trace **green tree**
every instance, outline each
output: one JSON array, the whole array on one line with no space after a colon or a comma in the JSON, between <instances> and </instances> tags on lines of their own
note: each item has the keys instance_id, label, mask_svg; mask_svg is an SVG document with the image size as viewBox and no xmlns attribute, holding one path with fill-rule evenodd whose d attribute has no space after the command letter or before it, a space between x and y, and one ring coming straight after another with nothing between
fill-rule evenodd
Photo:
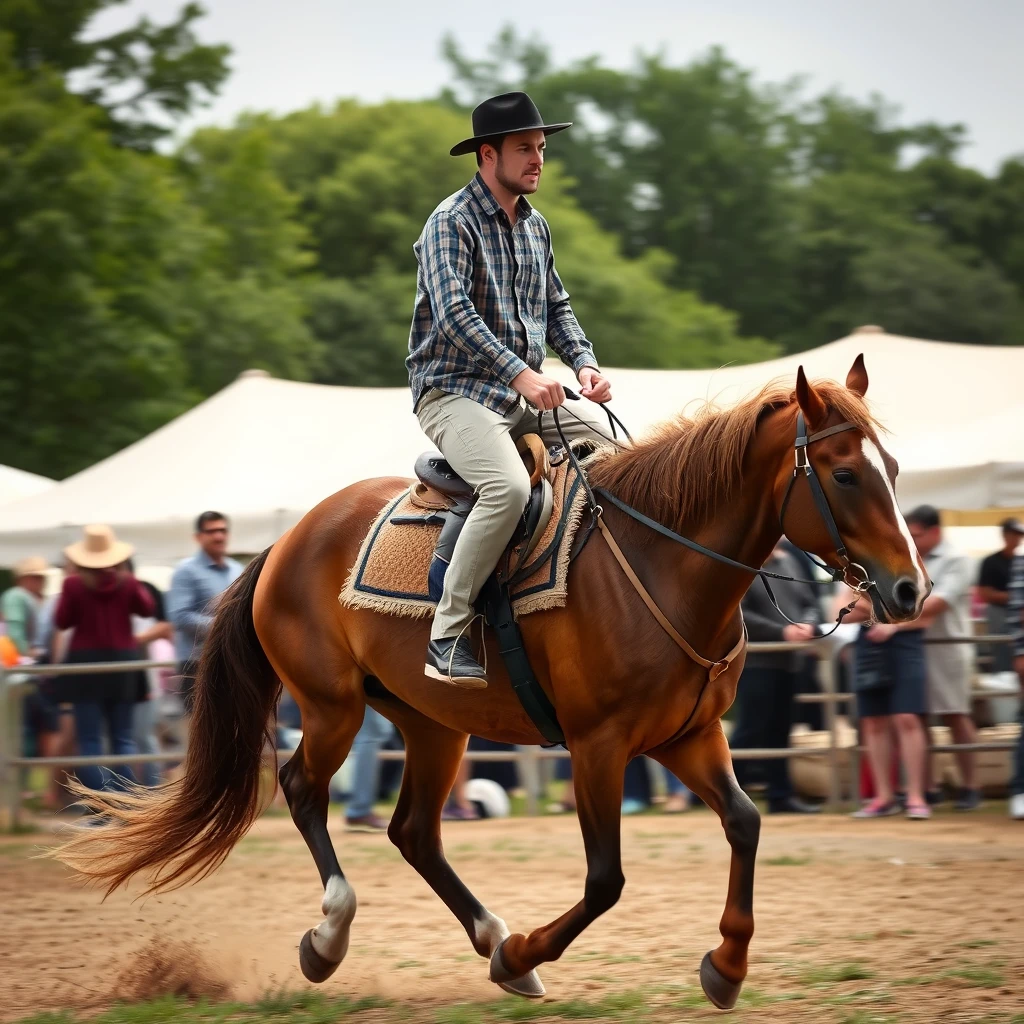
<instances>
[{"instance_id":1,"label":"green tree","mask_svg":"<svg viewBox=\"0 0 1024 1024\"><path fill-rule=\"evenodd\" d=\"M161 26L142 16L131 28L100 38L86 38L86 30L96 14L125 0L0 0L0 34L8 35L13 65L26 75L45 70L74 77L77 92L104 111L112 137L121 144L146 150L168 133L176 122L213 96L228 75L228 46L202 44L196 35L195 24L205 13L199 3L187 2L174 20Z\"/></svg>"}]
</instances>

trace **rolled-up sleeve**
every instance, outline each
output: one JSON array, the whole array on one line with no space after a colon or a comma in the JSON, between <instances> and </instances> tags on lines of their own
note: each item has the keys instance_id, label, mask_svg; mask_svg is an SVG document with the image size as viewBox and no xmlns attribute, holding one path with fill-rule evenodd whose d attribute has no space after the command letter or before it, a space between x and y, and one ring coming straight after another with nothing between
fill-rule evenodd
<instances>
[{"instance_id":1,"label":"rolled-up sleeve","mask_svg":"<svg viewBox=\"0 0 1024 1024\"><path fill-rule=\"evenodd\" d=\"M472 281L474 241L455 216L445 211L436 213L427 224L422 239L421 255L425 286L438 330L449 342L506 385L528 367L526 362L498 340L487 326L469 296Z\"/></svg>"}]
</instances>

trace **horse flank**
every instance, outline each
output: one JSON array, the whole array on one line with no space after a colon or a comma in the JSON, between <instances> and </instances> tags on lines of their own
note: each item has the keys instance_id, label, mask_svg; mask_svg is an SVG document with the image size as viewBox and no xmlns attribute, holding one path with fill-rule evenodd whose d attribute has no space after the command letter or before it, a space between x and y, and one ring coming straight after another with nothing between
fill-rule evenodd
<instances>
[{"instance_id":1,"label":"horse flank","mask_svg":"<svg viewBox=\"0 0 1024 1024\"><path fill-rule=\"evenodd\" d=\"M593 459L588 467L592 487L601 487L665 525L678 531L705 523L714 516L720 503L731 498L740 482L746 456L762 418L796 401L792 387L777 379L746 400L729 409L719 409L709 400L692 417L681 414L656 426L631 447L612 450ZM879 425L862 398L844 386L828 380L813 381L813 386L830 410L859 428L874 441Z\"/></svg>"}]
</instances>

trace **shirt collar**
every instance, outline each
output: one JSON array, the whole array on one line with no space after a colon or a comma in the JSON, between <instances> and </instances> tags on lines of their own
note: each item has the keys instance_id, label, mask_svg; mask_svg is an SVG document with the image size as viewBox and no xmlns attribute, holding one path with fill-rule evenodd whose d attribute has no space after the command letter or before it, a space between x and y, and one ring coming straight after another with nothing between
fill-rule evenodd
<instances>
[{"instance_id":1,"label":"shirt collar","mask_svg":"<svg viewBox=\"0 0 1024 1024\"><path fill-rule=\"evenodd\" d=\"M504 212L478 171L469 185L470 192L484 211L491 216ZM534 209L525 196L520 196L517 202L517 210L520 218L524 219L532 215Z\"/></svg>"},{"instance_id":2,"label":"shirt collar","mask_svg":"<svg viewBox=\"0 0 1024 1024\"><path fill-rule=\"evenodd\" d=\"M227 563L226 559L223 565L217 563L214 559L207 555L201 547L196 554L196 559L198 563L208 568L219 569L225 568Z\"/></svg>"}]
</instances>

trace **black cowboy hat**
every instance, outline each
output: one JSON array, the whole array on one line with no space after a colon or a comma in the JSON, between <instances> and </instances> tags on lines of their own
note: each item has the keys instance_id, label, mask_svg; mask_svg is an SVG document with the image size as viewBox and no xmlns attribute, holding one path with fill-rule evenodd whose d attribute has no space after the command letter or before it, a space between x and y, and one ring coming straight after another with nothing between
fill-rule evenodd
<instances>
[{"instance_id":1,"label":"black cowboy hat","mask_svg":"<svg viewBox=\"0 0 1024 1024\"><path fill-rule=\"evenodd\" d=\"M496 137L525 131L540 130L549 135L569 128L573 122L550 124L545 124L536 105L525 92L510 92L485 100L474 109L472 116L473 136L459 143L450 150L450 156L459 156L474 152L480 144Z\"/></svg>"}]
</instances>

